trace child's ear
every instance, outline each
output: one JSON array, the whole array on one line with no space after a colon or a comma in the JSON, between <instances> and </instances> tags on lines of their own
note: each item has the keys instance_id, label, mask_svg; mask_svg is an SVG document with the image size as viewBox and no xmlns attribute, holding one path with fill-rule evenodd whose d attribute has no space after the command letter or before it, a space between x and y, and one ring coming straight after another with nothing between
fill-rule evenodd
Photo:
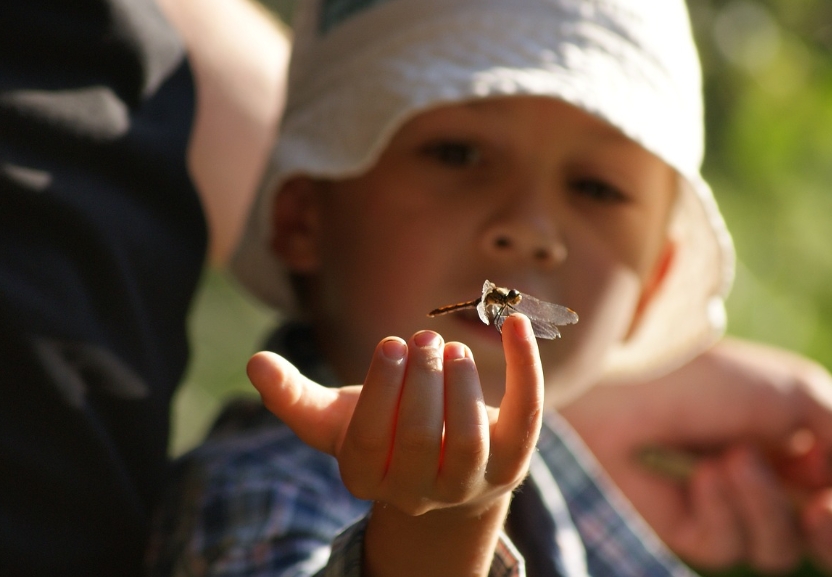
<instances>
[{"instance_id":1,"label":"child's ear","mask_svg":"<svg viewBox=\"0 0 832 577\"><path fill-rule=\"evenodd\" d=\"M318 182L306 177L297 177L287 181L276 195L272 210L272 230L271 247L273 252L293 273L306 274L314 272L319 265L319 241L320 223Z\"/></svg>"},{"instance_id":2,"label":"child's ear","mask_svg":"<svg viewBox=\"0 0 832 577\"><path fill-rule=\"evenodd\" d=\"M658 257L651 273L646 280L634 314L633 320L628 333L627 338L631 337L640 322L644 312L662 286L672 266L676 253L676 245L672 240L667 239Z\"/></svg>"}]
</instances>

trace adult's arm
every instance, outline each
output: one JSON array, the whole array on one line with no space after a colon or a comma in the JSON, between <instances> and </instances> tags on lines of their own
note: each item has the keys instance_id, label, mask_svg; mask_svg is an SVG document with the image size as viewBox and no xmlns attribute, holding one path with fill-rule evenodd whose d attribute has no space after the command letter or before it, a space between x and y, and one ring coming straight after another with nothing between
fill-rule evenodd
<instances>
[{"instance_id":1,"label":"adult's arm","mask_svg":"<svg viewBox=\"0 0 832 577\"><path fill-rule=\"evenodd\" d=\"M286 71L290 49L290 34L285 26L258 4L250 0L157 0L164 13L182 35L197 85L196 115L187 157L189 170L203 203L209 230L209 256L212 264L223 265L231 254L239 237L269 154L276 140L278 122L283 109Z\"/></svg>"}]
</instances>

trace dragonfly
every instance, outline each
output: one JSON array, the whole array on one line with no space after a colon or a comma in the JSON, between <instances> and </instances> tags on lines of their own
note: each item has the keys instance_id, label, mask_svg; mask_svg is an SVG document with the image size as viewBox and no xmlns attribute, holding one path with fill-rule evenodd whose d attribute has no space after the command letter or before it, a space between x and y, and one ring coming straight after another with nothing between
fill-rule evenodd
<instances>
[{"instance_id":1,"label":"dragonfly","mask_svg":"<svg viewBox=\"0 0 832 577\"><path fill-rule=\"evenodd\" d=\"M488 280L484 281L481 297L474 300L439 307L428 313L429 318L475 307L480 318L485 325L492 324L501 334L504 321L510 314L521 313L527 316L531 322L536 338L555 339L561 336L558 326L577 323L579 318L576 312L562 305L546 302L516 290L497 286Z\"/></svg>"}]
</instances>

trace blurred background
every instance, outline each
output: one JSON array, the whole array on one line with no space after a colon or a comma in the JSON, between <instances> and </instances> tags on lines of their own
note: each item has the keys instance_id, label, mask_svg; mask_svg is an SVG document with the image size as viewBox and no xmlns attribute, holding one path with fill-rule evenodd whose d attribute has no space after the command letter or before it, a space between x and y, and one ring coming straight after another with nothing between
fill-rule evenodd
<instances>
[{"instance_id":1,"label":"blurred background","mask_svg":"<svg viewBox=\"0 0 832 577\"><path fill-rule=\"evenodd\" d=\"M729 303L729 333L797 350L832 368L832 135L832 0L688 0L704 70L708 149L704 172L712 186L734 237L739 259L735 284ZM171 453L176 456L198 443L221 406L232 395L256 395L244 373L245 363L277 320L274 314L242 294L231 278L218 271L206 273L190 322L193 355L185 383L176 397ZM296 0L261 0L279 18L289 24Z\"/></svg>"},{"instance_id":2,"label":"blurred background","mask_svg":"<svg viewBox=\"0 0 832 577\"><path fill-rule=\"evenodd\" d=\"M708 143L704 174L713 187L736 243L739 259L736 281L729 302L729 331L733 334L787 347L804 353L832 368L832 172L832 0L688 0L704 70ZM244 363L276 321L274 314L240 293L233 280L218 272L207 273L190 321L193 355L187 378L176 399L172 454L179 454L199 441L221 405L230 395L255 394L244 375ZM289 23L297 0L262 0L283 21Z\"/></svg>"},{"instance_id":3,"label":"blurred background","mask_svg":"<svg viewBox=\"0 0 832 577\"><path fill-rule=\"evenodd\" d=\"M713 188L734 237L739 259L735 284L729 303L729 333L797 350L832 368L832 134L832 0L688 0L704 70L707 126L707 154L704 173ZM243 295L225 273L207 272L190 321L193 355L186 381L176 399L171 453L177 456L197 443L223 403L233 395L255 395L244 374L245 363L276 321L275 315ZM279 18L289 24L296 0L261 0Z\"/></svg>"}]
</instances>

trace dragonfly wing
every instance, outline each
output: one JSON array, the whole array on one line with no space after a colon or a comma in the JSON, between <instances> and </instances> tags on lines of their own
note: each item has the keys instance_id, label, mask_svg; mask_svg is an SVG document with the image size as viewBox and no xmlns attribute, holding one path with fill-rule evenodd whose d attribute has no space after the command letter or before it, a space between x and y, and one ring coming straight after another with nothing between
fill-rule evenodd
<instances>
[{"instance_id":1,"label":"dragonfly wing","mask_svg":"<svg viewBox=\"0 0 832 577\"><path fill-rule=\"evenodd\" d=\"M550 339L560 338L561 334L556 325L548 319L543 319L530 315L522 310L518 305L511 307L506 307L505 311L495 321L495 327L501 328L505 318L510 314L515 314L519 312L525 314L529 319L536 337L544 339Z\"/></svg>"},{"instance_id":2,"label":"dragonfly wing","mask_svg":"<svg viewBox=\"0 0 832 577\"><path fill-rule=\"evenodd\" d=\"M477 305L477 310L479 317L485 325L489 325L491 320L488 314L487 306L484 300L480 300L480 301Z\"/></svg>"},{"instance_id":3,"label":"dragonfly wing","mask_svg":"<svg viewBox=\"0 0 832 577\"><path fill-rule=\"evenodd\" d=\"M561 335L557 325L575 324L578 320L578 314L564 306L539 300L534 297L523 294L521 301L513 307L516 311L524 314L529 317L535 334L538 338L551 339L559 338Z\"/></svg>"},{"instance_id":4,"label":"dragonfly wing","mask_svg":"<svg viewBox=\"0 0 832 577\"><path fill-rule=\"evenodd\" d=\"M534 333L537 338L548 339L553 339L560 338L561 334L556 325L549 322L534 318L530 318L531 323Z\"/></svg>"},{"instance_id":5,"label":"dragonfly wing","mask_svg":"<svg viewBox=\"0 0 832 577\"><path fill-rule=\"evenodd\" d=\"M564 325L577 323L579 318L576 312L564 306L553 303L542 301L529 295L523 294L522 299L514 308L532 319L536 319L556 325Z\"/></svg>"},{"instance_id":6,"label":"dragonfly wing","mask_svg":"<svg viewBox=\"0 0 832 577\"><path fill-rule=\"evenodd\" d=\"M557 326L539 319L529 317L536 338L551 339L559 338L561 336ZM503 307L494 318L494 326L502 334L502 327L507 316L519 312L511 307Z\"/></svg>"}]
</instances>

